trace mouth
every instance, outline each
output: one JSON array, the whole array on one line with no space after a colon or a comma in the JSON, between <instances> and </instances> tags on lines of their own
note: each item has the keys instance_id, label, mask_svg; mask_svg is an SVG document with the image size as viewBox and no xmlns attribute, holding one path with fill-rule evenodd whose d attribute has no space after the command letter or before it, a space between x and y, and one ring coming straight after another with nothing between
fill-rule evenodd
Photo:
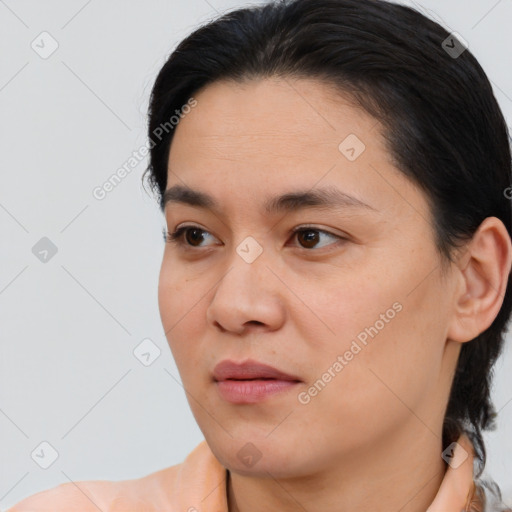
<instances>
[{"instance_id":1,"label":"mouth","mask_svg":"<svg viewBox=\"0 0 512 512\"><path fill-rule=\"evenodd\" d=\"M285 379L280 379L265 377L256 377L254 378L235 378L223 379L226 380L235 380L239 381L258 380L283 380Z\"/></svg>"},{"instance_id":2,"label":"mouth","mask_svg":"<svg viewBox=\"0 0 512 512\"><path fill-rule=\"evenodd\" d=\"M232 379L228 379L221 381L216 381L215 384L220 395L225 401L235 404L249 404L261 402L269 399L273 396L290 390L298 385L299 381L272 379L246 379L242 380Z\"/></svg>"},{"instance_id":3,"label":"mouth","mask_svg":"<svg viewBox=\"0 0 512 512\"><path fill-rule=\"evenodd\" d=\"M215 366L213 373L213 378L215 381L236 380L269 380L292 381L300 381L299 377L288 373L263 363L249 359L240 363L229 360L224 360Z\"/></svg>"},{"instance_id":4,"label":"mouth","mask_svg":"<svg viewBox=\"0 0 512 512\"><path fill-rule=\"evenodd\" d=\"M241 364L228 360L224 360L215 367L213 374L213 379L220 396L228 402L236 404L248 404L260 402L269 399L271 396L289 391L302 382L298 377L277 369L268 365L251 360L247 360Z\"/></svg>"}]
</instances>

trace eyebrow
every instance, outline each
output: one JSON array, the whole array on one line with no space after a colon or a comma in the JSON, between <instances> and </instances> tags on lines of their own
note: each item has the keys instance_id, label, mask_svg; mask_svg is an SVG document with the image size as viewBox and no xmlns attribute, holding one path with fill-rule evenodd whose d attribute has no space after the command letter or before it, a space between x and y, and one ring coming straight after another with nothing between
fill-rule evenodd
<instances>
[{"instance_id":1,"label":"eyebrow","mask_svg":"<svg viewBox=\"0 0 512 512\"><path fill-rule=\"evenodd\" d=\"M265 202L263 208L267 214L277 214L283 212L289 212L307 208L352 208L365 209L377 212L375 208L352 195L348 194L333 186L328 186L309 190L296 190L281 195L268 198ZM219 202L209 194L183 185L174 185L164 192L161 203L162 211L168 204L178 203L200 208L209 209L215 212L220 212L221 208Z\"/></svg>"}]
</instances>

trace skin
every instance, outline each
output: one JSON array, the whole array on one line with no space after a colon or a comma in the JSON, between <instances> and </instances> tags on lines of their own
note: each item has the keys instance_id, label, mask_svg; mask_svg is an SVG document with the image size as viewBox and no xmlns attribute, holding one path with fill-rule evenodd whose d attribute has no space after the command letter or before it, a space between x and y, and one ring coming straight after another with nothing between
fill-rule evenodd
<instances>
[{"instance_id":1,"label":"skin","mask_svg":"<svg viewBox=\"0 0 512 512\"><path fill-rule=\"evenodd\" d=\"M169 154L168 188L179 183L211 194L221 203L221 212L170 202L164 210L168 231L185 224L200 227L199 239L189 232L189 249L167 242L162 262L158 294L161 319L194 416L214 455L230 471L227 486L229 511L256 512L271 510L424 512L436 495L447 467L442 458L442 423L461 343L470 341L491 324L500 309L511 264L511 243L503 223L494 217L487 218L444 276L435 243L431 217L425 195L393 166L382 139L380 123L322 82L273 78L243 83L215 82L194 95L198 104L177 126ZM212 379L213 366L225 359L241 361L252 358L298 376L301 380L294 390L281 393L255 404L230 404L221 398ZM374 208L307 209L274 215L261 213L266 198L301 188L309 189L331 184ZM403 306L308 404L299 403L298 393L307 391L366 328L373 325L395 302ZM350 134L355 134L367 147L355 161L349 161L337 147ZM263 247L263 253L249 264L235 250L250 235ZM236 455L250 441L262 456L251 468ZM292 228L313 223L319 237L316 243L291 232Z\"/></svg>"}]
</instances>

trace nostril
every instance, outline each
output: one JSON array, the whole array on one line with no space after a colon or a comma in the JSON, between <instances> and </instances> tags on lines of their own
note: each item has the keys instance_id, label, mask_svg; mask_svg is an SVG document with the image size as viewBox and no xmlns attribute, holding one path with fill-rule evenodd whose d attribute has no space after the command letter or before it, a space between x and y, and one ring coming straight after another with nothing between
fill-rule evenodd
<instances>
[{"instance_id":1,"label":"nostril","mask_svg":"<svg viewBox=\"0 0 512 512\"><path fill-rule=\"evenodd\" d=\"M215 320L214 325L219 328L222 333L226 332L226 329L223 328L221 324L218 324L220 323L216 321Z\"/></svg>"}]
</instances>

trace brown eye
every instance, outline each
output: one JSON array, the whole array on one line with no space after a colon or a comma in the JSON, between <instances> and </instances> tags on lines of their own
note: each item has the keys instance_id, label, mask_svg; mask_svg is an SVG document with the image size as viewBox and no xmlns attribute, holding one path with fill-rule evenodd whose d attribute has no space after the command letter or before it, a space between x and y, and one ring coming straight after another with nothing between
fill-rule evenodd
<instances>
[{"instance_id":1,"label":"brown eye","mask_svg":"<svg viewBox=\"0 0 512 512\"><path fill-rule=\"evenodd\" d=\"M326 236L338 241L346 240L342 237L334 234L317 228L311 227L301 227L294 230L294 234L299 242L302 248L307 249L318 249L317 244L321 241L322 235L326 235ZM334 245L332 244L323 244L326 245Z\"/></svg>"},{"instance_id":2,"label":"brown eye","mask_svg":"<svg viewBox=\"0 0 512 512\"><path fill-rule=\"evenodd\" d=\"M185 239L188 244L189 242L189 245L196 246L196 242L199 246L200 244L204 238L202 234L203 230L198 228L183 228L185 231Z\"/></svg>"},{"instance_id":3,"label":"brown eye","mask_svg":"<svg viewBox=\"0 0 512 512\"><path fill-rule=\"evenodd\" d=\"M173 233L167 233L166 242L176 244L180 246L195 248L196 247L201 247L201 242L203 242L205 238L205 234L209 234L208 232L196 226L182 226L174 231Z\"/></svg>"},{"instance_id":4,"label":"brown eye","mask_svg":"<svg viewBox=\"0 0 512 512\"><path fill-rule=\"evenodd\" d=\"M305 246L305 248L313 248L318 242L320 238L317 230L308 229L306 230L302 230L297 233L297 238L301 244Z\"/></svg>"},{"instance_id":5,"label":"brown eye","mask_svg":"<svg viewBox=\"0 0 512 512\"><path fill-rule=\"evenodd\" d=\"M184 249L191 249L204 247L205 245L200 245L209 237L215 238L209 232L197 226L183 226L170 233L166 233L164 237L167 243L175 244ZM337 245L336 243L325 243L319 246L323 238L331 238L336 242L341 243L347 239L324 230L313 227L306 227L302 226L293 230L293 234L300 244L300 248L308 250L315 250L320 249L326 246Z\"/></svg>"}]
</instances>

